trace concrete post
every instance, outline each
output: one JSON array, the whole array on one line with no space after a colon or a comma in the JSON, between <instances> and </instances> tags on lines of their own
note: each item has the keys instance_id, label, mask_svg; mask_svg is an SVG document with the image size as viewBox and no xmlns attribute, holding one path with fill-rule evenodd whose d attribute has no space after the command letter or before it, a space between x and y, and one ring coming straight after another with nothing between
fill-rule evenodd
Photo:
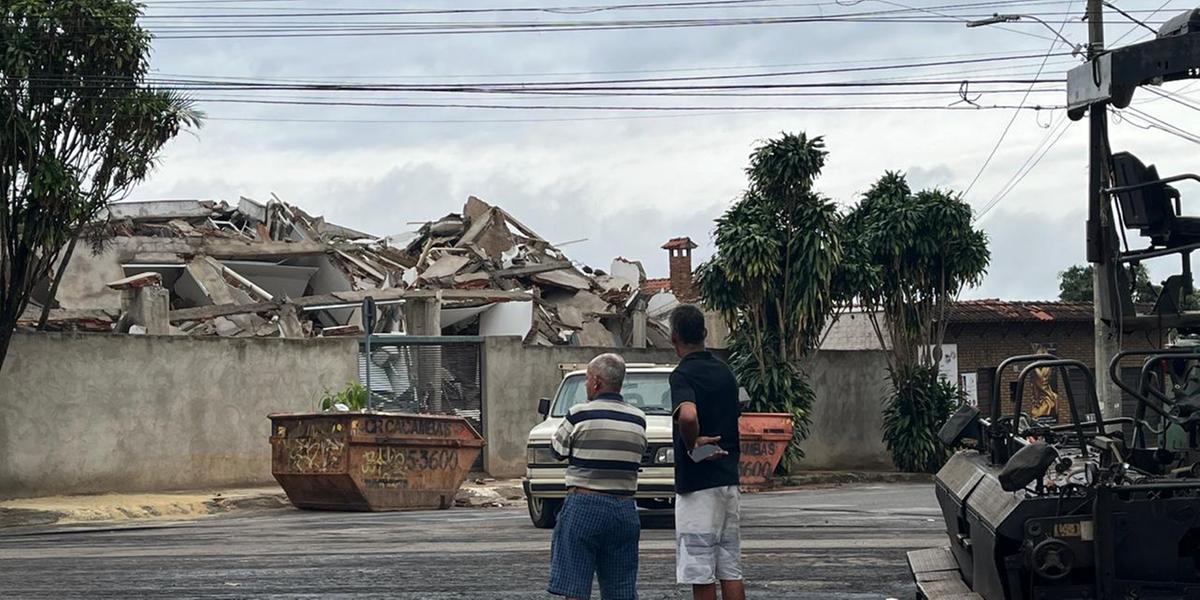
<instances>
[{"instance_id":1,"label":"concrete post","mask_svg":"<svg viewBox=\"0 0 1200 600\"><path fill-rule=\"evenodd\" d=\"M169 291L157 284L152 284L141 287L121 287L122 305L122 315L116 326L116 333L128 333L134 325L144 327L148 335L170 335L169 309Z\"/></svg>"},{"instance_id":2,"label":"concrete post","mask_svg":"<svg viewBox=\"0 0 1200 600\"><path fill-rule=\"evenodd\" d=\"M410 298L405 300L404 307L405 333L408 335L441 336L441 324L440 319L441 301L436 298Z\"/></svg>"},{"instance_id":3,"label":"concrete post","mask_svg":"<svg viewBox=\"0 0 1200 600\"><path fill-rule=\"evenodd\" d=\"M631 346L635 348L645 348L647 345L647 314L645 308L639 306L632 314L632 335Z\"/></svg>"},{"instance_id":4,"label":"concrete post","mask_svg":"<svg viewBox=\"0 0 1200 600\"><path fill-rule=\"evenodd\" d=\"M418 345L411 348L415 355L416 371L416 384L419 397L427 409L433 412L443 412L442 391L442 347L437 345ZM440 298L410 298L405 300L404 307L405 331L407 335L420 336L441 336L440 318L441 304Z\"/></svg>"}]
</instances>

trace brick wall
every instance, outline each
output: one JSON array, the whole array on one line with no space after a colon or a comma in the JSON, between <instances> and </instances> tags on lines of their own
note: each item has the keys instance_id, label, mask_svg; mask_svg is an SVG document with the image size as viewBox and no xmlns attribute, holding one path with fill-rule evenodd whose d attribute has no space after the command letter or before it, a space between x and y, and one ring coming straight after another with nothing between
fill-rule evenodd
<instances>
[{"instance_id":1,"label":"brick wall","mask_svg":"<svg viewBox=\"0 0 1200 600\"><path fill-rule=\"evenodd\" d=\"M1070 322L1008 323L1003 322L950 324L944 343L957 345L959 373L978 373L978 396L981 410L990 411L990 374L986 370L994 369L1006 357L1034 353L1038 345L1049 345L1060 358L1080 360L1095 372L1094 333L1092 322ZM1156 333L1149 336L1141 334L1128 334L1123 341L1122 349L1148 349L1162 346ZM1016 381L1022 365L1006 369L1001 376L1001 394L1006 401L1001 410L1010 415L1014 408L1010 399L1009 384ZM1062 399L1057 405L1060 422L1065 423L1070 421L1070 407L1067 401L1065 385L1060 372L1052 386ZM1072 386L1082 417L1094 411L1086 408L1091 402L1085 395L1084 378L1072 376ZM1023 413L1032 403L1033 386L1030 382L1024 392ZM1103 365L1097 376L1107 378L1107 365ZM1141 360L1130 360L1128 366L1140 366Z\"/></svg>"},{"instance_id":2,"label":"brick wall","mask_svg":"<svg viewBox=\"0 0 1200 600\"><path fill-rule=\"evenodd\" d=\"M691 250L677 249L671 249L669 260L669 278L672 292L683 302L692 302L696 299L693 293L693 278Z\"/></svg>"}]
</instances>

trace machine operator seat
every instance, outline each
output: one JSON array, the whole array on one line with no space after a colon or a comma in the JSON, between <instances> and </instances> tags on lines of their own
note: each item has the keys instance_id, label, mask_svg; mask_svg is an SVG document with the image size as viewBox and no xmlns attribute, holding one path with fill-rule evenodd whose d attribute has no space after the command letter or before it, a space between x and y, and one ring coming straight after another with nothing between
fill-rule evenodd
<instances>
[{"instance_id":1,"label":"machine operator seat","mask_svg":"<svg viewBox=\"0 0 1200 600\"><path fill-rule=\"evenodd\" d=\"M1172 248L1200 242L1200 217L1185 217L1178 214L1176 203L1180 198L1178 190L1164 182L1137 189L1113 193L1117 199L1125 228L1138 229L1142 235L1151 239L1153 245L1164 248ZM1112 155L1111 164L1116 188L1144 184L1156 181L1160 178L1154 165L1146 166L1134 155L1128 152L1120 152Z\"/></svg>"}]
</instances>

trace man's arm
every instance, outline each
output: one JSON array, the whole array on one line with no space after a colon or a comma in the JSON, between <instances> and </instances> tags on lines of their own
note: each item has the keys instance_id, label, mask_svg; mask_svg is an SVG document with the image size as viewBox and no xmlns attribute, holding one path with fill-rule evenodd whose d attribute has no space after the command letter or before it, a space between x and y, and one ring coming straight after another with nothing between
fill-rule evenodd
<instances>
[{"instance_id":1,"label":"man's arm","mask_svg":"<svg viewBox=\"0 0 1200 600\"><path fill-rule=\"evenodd\" d=\"M673 417L678 424L681 437L686 449L690 450L694 447L700 431L699 426L698 414L696 408L696 396L695 391L685 377L677 372L672 372L669 379L673 408Z\"/></svg>"},{"instance_id":2,"label":"man's arm","mask_svg":"<svg viewBox=\"0 0 1200 600\"><path fill-rule=\"evenodd\" d=\"M573 434L573 416L569 411L567 416L563 420L552 438L551 449L552 453L557 460L566 460L570 455L571 446Z\"/></svg>"},{"instance_id":3,"label":"man's arm","mask_svg":"<svg viewBox=\"0 0 1200 600\"><path fill-rule=\"evenodd\" d=\"M720 436L710 437L700 435L700 427L697 409L695 391L683 375L673 372L670 377L670 386L674 408L674 419L678 424L681 437L685 447L689 452L697 446L716 443L720 441ZM706 460L716 459L728 454L722 450Z\"/></svg>"}]
</instances>

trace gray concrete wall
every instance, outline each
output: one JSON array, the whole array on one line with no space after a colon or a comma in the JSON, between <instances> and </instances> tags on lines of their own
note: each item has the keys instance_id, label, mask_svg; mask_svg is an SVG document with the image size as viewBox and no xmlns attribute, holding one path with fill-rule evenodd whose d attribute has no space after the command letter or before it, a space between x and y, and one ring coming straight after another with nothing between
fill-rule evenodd
<instances>
[{"instance_id":1,"label":"gray concrete wall","mask_svg":"<svg viewBox=\"0 0 1200 600\"><path fill-rule=\"evenodd\" d=\"M524 476L526 461L526 443L529 430L542 419L537 412L538 399L553 396L563 376L558 367L560 363L586 363L600 353L615 351L609 348L524 346L518 337L488 337L484 345L484 410L486 447L484 467L494 478ZM623 348L617 350L628 362L672 364L678 360L672 349L641 349Z\"/></svg>"},{"instance_id":2,"label":"gray concrete wall","mask_svg":"<svg viewBox=\"0 0 1200 600\"><path fill-rule=\"evenodd\" d=\"M357 379L357 339L308 340L196 338L91 334L17 334L0 375L0 498L73 493L155 490L270 483L269 413L313 410L325 389L338 389Z\"/></svg>"},{"instance_id":3,"label":"gray concrete wall","mask_svg":"<svg viewBox=\"0 0 1200 600\"><path fill-rule=\"evenodd\" d=\"M891 459L882 441L882 402L888 390L885 354L877 351L820 351L806 366L817 396L810 435L804 446L806 457L797 468L811 470L893 470ZM561 379L559 363L585 363L598 354L610 350L604 348L523 346L518 338L486 338L484 351L485 387L484 393L486 449L484 467L493 477L518 477L524 474L526 459L525 446L529 429L541 421L537 411L538 398L553 396ZM618 349L628 362L675 364L677 359L672 349Z\"/></svg>"},{"instance_id":4,"label":"gray concrete wall","mask_svg":"<svg viewBox=\"0 0 1200 600\"><path fill-rule=\"evenodd\" d=\"M880 351L852 351L820 350L804 367L809 375L816 397L810 434L803 446L806 455L797 468L814 470L894 470L890 456L882 440L882 403L889 390L886 355Z\"/></svg>"}]
</instances>

